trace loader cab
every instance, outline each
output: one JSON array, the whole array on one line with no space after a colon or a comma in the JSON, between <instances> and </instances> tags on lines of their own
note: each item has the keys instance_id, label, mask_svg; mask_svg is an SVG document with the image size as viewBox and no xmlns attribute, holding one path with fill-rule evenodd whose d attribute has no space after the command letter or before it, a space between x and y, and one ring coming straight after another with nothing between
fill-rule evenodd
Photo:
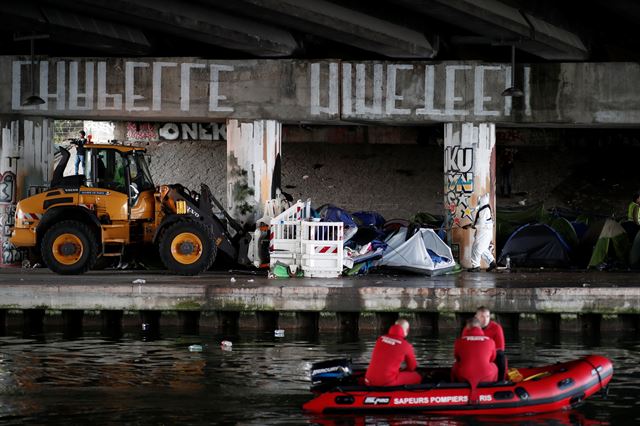
<instances>
[{"instance_id":1,"label":"loader cab","mask_svg":"<svg viewBox=\"0 0 640 426\"><path fill-rule=\"evenodd\" d=\"M152 180L143 151L124 147L119 147L94 145L89 146L85 154L85 166L86 186L91 187L108 189L126 195L128 199L128 207L131 219L141 219L149 217L154 211L148 204L153 202L153 194L155 187Z\"/></svg>"}]
</instances>

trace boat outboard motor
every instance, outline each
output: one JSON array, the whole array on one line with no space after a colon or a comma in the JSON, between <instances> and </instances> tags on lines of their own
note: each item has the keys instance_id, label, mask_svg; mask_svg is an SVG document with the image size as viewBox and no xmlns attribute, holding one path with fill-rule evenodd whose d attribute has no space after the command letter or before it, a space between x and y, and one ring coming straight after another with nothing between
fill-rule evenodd
<instances>
[{"instance_id":1,"label":"boat outboard motor","mask_svg":"<svg viewBox=\"0 0 640 426\"><path fill-rule=\"evenodd\" d=\"M310 373L312 384L317 385L329 383L337 383L351 376L352 372L352 364L351 359L341 358L343 359L336 359L324 361L312 364Z\"/></svg>"}]
</instances>

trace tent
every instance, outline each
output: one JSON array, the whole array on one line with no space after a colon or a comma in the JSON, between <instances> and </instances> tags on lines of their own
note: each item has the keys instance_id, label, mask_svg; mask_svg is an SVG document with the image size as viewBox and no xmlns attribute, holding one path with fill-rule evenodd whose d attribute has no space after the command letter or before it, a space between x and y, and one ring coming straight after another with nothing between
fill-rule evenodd
<instances>
[{"instance_id":1,"label":"tent","mask_svg":"<svg viewBox=\"0 0 640 426\"><path fill-rule=\"evenodd\" d=\"M450 248L432 229L424 228L416 229L412 236L409 228L403 227L389 236L385 241L388 245L378 265L432 276L443 274L452 270L456 264Z\"/></svg>"},{"instance_id":2,"label":"tent","mask_svg":"<svg viewBox=\"0 0 640 426\"><path fill-rule=\"evenodd\" d=\"M575 229L573 225L566 218L562 217L557 217L550 220L549 225L558 233L571 249L575 248L579 245L579 240Z\"/></svg>"},{"instance_id":3,"label":"tent","mask_svg":"<svg viewBox=\"0 0 640 426\"><path fill-rule=\"evenodd\" d=\"M509 237L520 227L529 223L537 223L544 222L547 218L547 214L543 203L538 203L523 207L497 207L496 212L496 240L498 249L503 247Z\"/></svg>"},{"instance_id":4,"label":"tent","mask_svg":"<svg viewBox=\"0 0 640 426\"><path fill-rule=\"evenodd\" d=\"M636 268L640 265L640 231L635 236L630 252L629 261L630 266Z\"/></svg>"},{"instance_id":5,"label":"tent","mask_svg":"<svg viewBox=\"0 0 640 426\"><path fill-rule=\"evenodd\" d=\"M587 249L592 248L588 267L598 267L606 263L613 262L622 263L626 264L629 258L630 246L629 238L624 228L618 223L611 219L607 219L591 226L583 238L582 245Z\"/></svg>"},{"instance_id":6,"label":"tent","mask_svg":"<svg viewBox=\"0 0 640 426\"><path fill-rule=\"evenodd\" d=\"M570 265L571 261L570 256L571 250L559 233L549 226L544 224L528 224L519 228L510 236L501 252L498 263L505 264L508 256L512 265L515 266L538 267L542 266L555 267L565 267Z\"/></svg>"}]
</instances>

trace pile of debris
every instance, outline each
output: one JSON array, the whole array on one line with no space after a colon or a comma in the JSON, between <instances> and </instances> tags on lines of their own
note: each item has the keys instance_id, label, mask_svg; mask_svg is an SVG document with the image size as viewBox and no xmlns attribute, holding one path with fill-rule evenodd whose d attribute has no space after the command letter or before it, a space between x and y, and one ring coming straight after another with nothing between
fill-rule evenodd
<instances>
[{"instance_id":1,"label":"pile of debris","mask_svg":"<svg viewBox=\"0 0 640 426\"><path fill-rule=\"evenodd\" d=\"M265 209L269 212L259 222L254 239L262 249L257 251L254 256L256 266L265 263L265 254L269 257L270 276L279 278L300 276L329 278L344 275L356 275L365 274L375 269L388 268L428 275L436 275L452 272L457 266L450 248L434 230L405 220L386 221L378 212L362 211L352 213L330 204L313 209L310 200L305 202L299 201L285 208L281 202L274 200L273 205L281 207L276 209Z\"/></svg>"}]
</instances>

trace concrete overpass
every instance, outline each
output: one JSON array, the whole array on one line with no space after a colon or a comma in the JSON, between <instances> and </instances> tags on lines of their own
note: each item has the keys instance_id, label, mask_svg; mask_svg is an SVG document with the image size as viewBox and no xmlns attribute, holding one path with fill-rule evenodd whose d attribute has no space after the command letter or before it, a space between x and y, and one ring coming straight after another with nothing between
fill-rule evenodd
<instances>
[{"instance_id":1,"label":"concrete overpass","mask_svg":"<svg viewBox=\"0 0 640 426\"><path fill-rule=\"evenodd\" d=\"M187 56L196 51L208 57L235 57L239 55L257 57L353 57L417 59L495 59L495 54L508 55L507 51L490 46L516 43L522 51L546 60L586 60L594 57L589 46L603 46L613 40L622 47L633 45L632 41L617 36L614 21L618 15L630 22L632 15L620 14L617 2L598 2L597 6L575 10L569 6L549 1L531 3L523 0L446 1L442 0L378 0L364 3L359 1L287 0L277 2L262 0L200 0L187 2L176 0L151 1L115 0L6 0L0 7L0 15L3 19L2 37L10 40L12 33L47 33L51 38L41 44L49 55L66 55L79 50L105 53L110 56L141 55ZM590 21L596 21L611 34L604 38L591 32ZM467 54L469 44L476 53L480 50L484 58ZM5 47L5 53L15 53L18 47Z\"/></svg>"},{"instance_id":2,"label":"concrete overpass","mask_svg":"<svg viewBox=\"0 0 640 426\"><path fill-rule=\"evenodd\" d=\"M271 1L175 0L7 0L0 5L0 42L0 111L5 159L20 151L21 176L11 177L10 161L3 162L0 168L24 194L35 175L39 183L47 182L53 161L50 141L52 119L67 118L140 121L147 120L202 122L227 121L227 196L232 212L237 196L233 189L239 175L255 191L248 205L256 207L243 219L250 222L260 215L261 204L272 195L280 164L282 123L408 125L431 125L444 122L444 209L452 228L452 244L459 247L465 267L472 235L457 228L472 221L470 214L481 194L489 193L495 208L495 126L637 127L640 120L638 45L634 24L639 15L637 6L622 7L620 1L599 1L583 8L548 0L533 3L522 0L376 0L364 3L358 1L294 0ZM37 36L35 68L25 55L27 44L21 39ZM515 86L522 89L523 97L502 96L503 89ZM22 105L31 93L46 101L40 105ZM506 65L513 45L519 54L515 67ZM8 228L10 206L0 215ZM8 207L17 197L10 196L3 201ZM33 70L36 77L34 83L26 76Z\"/></svg>"}]
</instances>

